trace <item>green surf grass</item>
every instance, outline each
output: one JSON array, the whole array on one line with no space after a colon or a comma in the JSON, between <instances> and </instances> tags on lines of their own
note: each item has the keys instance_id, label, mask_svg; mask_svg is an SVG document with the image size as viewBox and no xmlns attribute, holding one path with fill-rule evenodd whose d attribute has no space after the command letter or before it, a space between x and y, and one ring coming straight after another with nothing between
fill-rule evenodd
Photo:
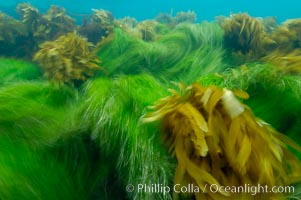
<instances>
[{"instance_id":1,"label":"green surf grass","mask_svg":"<svg viewBox=\"0 0 301 200\"><path fill-rule=\"evenodd\" d=\"M82 199L83 195L77 191L72 182L72 176L70 176L69 169L57 161L56 158L48 153L45 153L41 150L35 151L37 150L30 149L25 145L8 137L1 135L0 140L1 149L0 156L0 199L18 200L21 199L27 200L44 199Z\"/></svg>"},{"instance_id":2,"label":"green surf grass","mask_svg":"<svg viewBox=\"0 0 301 200\"><path fill-rule=\"evenodd\" d=\"M10 58L0 58L0 86L5 85L10 83L14 83L22 81L40 79L42 75L40 68L32 63L21 60Z\"/></svg>"},{"instance_id":3,"label":"green surf grass","mask_svg":"<svg viewBox=\"0 0 301 200\"><path fill-rule=\"evenodd\" d=\"M113 76L117 74L137 74L146 71L156 76L162 76L170 80L176 80L188 82L193 82L201 75L207 73L221 71L225 65L222 64L223 50L222 45L223 33L220 27L216 24L206 23L200 24L180 24L171 31L164 35L155 42L146 42L134 37L119 29L115 29L113 41L103 45L99 50L98 53L103 65L108 71L109 76Z\"/></svg>"},{"instance_id":4,"label":"green surf grass","mask_svg":"<svg viewBox=\"0 0 301 200\"><path fill-rule=\"evenodd\" d=\"M262 63L251 63L246 70L225 68L232 64L230 59L225 59L222 30L216 23L204 23L200 24L181 24L172 29L165 29L156 41L146 42L134 37L118 28L114 30L114 38L111 42L105 43L97 53L108 73L107 79L100 75L76 89L65 86L58 87L41 80L41 70L30 62L0 57L0 199L173 199L171 194L135 192L129 193L125 191L126 185L133 184L135 188L140 183L148 185L159 184L172 186L175 163L161 142L159 124L142 124L141 119L147 111L147 106L153 105L158 99L169 95L167 88L172 87L171 81L184 82L188 84L198 81L203 84L245 90L250 94L250 98L244 102L251 107L256 116L260 117L281 132L286 134L300 144L301 118L298 114L301 110L301 77L279 73L273 66Z\"/></svg>"},{"instance_id":5,"label":"green surf grass","mask_svg":"<svg viewBox=\"0 0 301 200\"><path fill-rule=\"evenodd\" d=\"M7 85L0 88L0 164L0 199L72 199L87 199L93 189L92 184L97 180L94 175L93 169L92 158L94 154L89 149L90 144L84 141L80 133L80 128L76 125L74 116L76 105L78 99L76 90L66 87L62 87L58 88L46 82L35 82L37 81L25 82L21 82ZM86 188L83 182L91 184L90 188Z\"/></svg>"},{"instance_id":6,"label":"green surf grass","mask_svg":"<svg viewBox=\"0 0 301 200\"><path fill-rule=\"evenodd\" d=\"M168 155L165 149L160 142L160 136L159 131L156 125L150 125L142 124L140 120L142 116L146 113L146 107L167 93L163 85L150 76L145 74L136 76L125 76L119 77L113 80L105 79L97 79L88 83L86 87L86 98L87 100L83 106L82 121L85 127L92 132L92 137L99 145L105 154L111 158L111 162L116 163L115 169L119 180L122 183L124 191L127 184L133 184L136 188L139 183L144 184L148 184L159 183L165 185L171 184L171 179L174 166L174 162ZM125 194L131 199L171 199L170 194L137 192L137 190L133 192Z\"/></svg>"},{"instance_id":7,"label":"green surf grass","mask_svg":"<svg viewBox=\"0 0 301 200\"><path fill-rule=\"evenodd\" d=\"M39 82L22 82L13 84L0 88L0 131L2 134L6 134L13 139L18 140L22 140L33 145L48 145L55 141L62 133L67 132L70 127L69 124L73 122L69 117L70 113L67 108L71 106L72 99L75 98L76 94L73 90L67 88L63 89L59 89L47 83Z\"/></svg>"}]
</instances>

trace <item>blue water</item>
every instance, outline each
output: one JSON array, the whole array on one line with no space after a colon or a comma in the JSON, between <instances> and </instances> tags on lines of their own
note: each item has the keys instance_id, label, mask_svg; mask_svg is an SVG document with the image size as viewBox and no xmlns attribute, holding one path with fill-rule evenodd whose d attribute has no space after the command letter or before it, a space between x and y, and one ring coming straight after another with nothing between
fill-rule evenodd
<instances>
[{"instance_id":1,"label":"blue water","mask_svg":"<svg viewBox=\"0 0 301 200\"><path fill-rule=\"evenodd\" d=\"M67 8L68 13L76 15L79 14L87 14L91 13L91 8L105 9L111 11L116 18L121 18L125 16L129 16L134 17L138 20L151 19L163 12L176 14L175 12L192 10L196 12L198 17L198 21L207 20L211 21L214 20L215 16L222 15L229 16L230 13L247 12L252 16L259 17L276 16L279 22L283 21L290 18L299 18L301 14L300 10L301 4L301 0L288 0L284 1L274 0L197 0L129 0L53 0L30 0L28 1L24 1L30 3L42 12L47 10L50 5L57 5ZM19 0L0 0L0 10L4 11L12 15L16 15L15 10L16 4L23 2Z\"/></svg>"}]
</instances>

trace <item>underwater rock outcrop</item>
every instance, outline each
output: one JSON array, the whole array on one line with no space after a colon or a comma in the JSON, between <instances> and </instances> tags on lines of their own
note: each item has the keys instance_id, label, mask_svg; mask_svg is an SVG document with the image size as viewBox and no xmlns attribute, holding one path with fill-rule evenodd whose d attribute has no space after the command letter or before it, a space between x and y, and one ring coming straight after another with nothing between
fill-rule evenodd
<instances>
[{"instance_id":1,"label":"underwater rock outcrop","mask_svg":"<svg viewBox=\"0 0 301 200\"><path fill-rule=\"evenodd\" d=\"M147 41L153 41L155 40L157 36L156 37L155 27L157 24L157 22L153 20L146 20L137 24L136 29L138 29L139 33L139 37L140 36L142 40Z\"/></svg>"},{"instance_id":2,"label":"underwater rock outcrop","mask_svg":"<svg viewBox=\"0 0 301 200\"><path fill-rule=\"evenodd\" d=\"M61 7L57 6L51 6L48 10L46 14L43 15L43 18L46 20L47 24L42 24L46 27L40 28L39 29L40 32L42 28L43 30L44 28L44 32L47 33L47 40L52 40L57 38L57 37L62 35L73 31L77 29L77 27L74 19L67 15L65 9Z\"/></svg>"},{"instance_id":3,"label":"underwater rock outcrop","mask_svg":"<svg viewBox=\"0 0 301 200\"><path fill-rule=\"evenodd\" d=\"M120 23L120 26L118 27L122 26L126 26L128 28L132 28L137 27L135 26L139 23L138 22L135 18L127 16L126 17L119 19L115 22Z\"/></svg>"},{"instance_id":4,"label":"underwater rock outcrop","mask_svg":"<svg viewBox=\"0 0 301 200\"><path fill-rule=\"evenodd\" d=\"M264 26L265 32L270 33L271 33L278 27L277 18L275 17L266 17L262 19L263 24Z\"/></svg>"},{"instance_id":5,"label":"underwater rock outcrop","mask_svg":"<svg viewBox=\"0 0 301 200\"><path fill-rule=\"evenodd\" d=\"M177 12L175 17L175 21L177 24L182 23L195 23L197 19L197 16L195 12L193 11L182 12L184 11L180 12Z\"/></svg>"},{"instance_id":6,"label":"underwater rock outcrop","mask_svg":"<svg viewBox=\"0 0 301 200\"><path fill-rule=\"evenodd\" d=\"M80 34L88 38L88 41L94 43L92 44L96 44L101 41L103 37L107 37L110 33L112 33L114 26L114 17L111 12L105 10L99 9L92 9L93 13L89 18L84 19L84 22L78 31Z\"/></svg>"},{"instance_id":7,"label":"underwater rock outcrop","mask_svg":"<svg viewBox=\"0 0 301 200\"><path fill-rule=\"evenodd\" d=\"M28 37L25 39L31 43L27 45L28 57L31 57L34 52L38 49L38 45L45 41L53 40L62 35L72 31L76 30L76 25L75 20L67 15L65 9L57 6L53 6L49 9L45 15L41 14L38 9L34 7L28 3L22 3L17 5L17 11L20 15L21 21L26 27L28 32Z\"/></svg>"},{"instance_id":8,"label":"underwater rock outcrop","mask_svg":"<svg viewBox=\"0 0 301 200\"><path fill-rule=\"evenodd\" d=\"M2 12L0 12L0 55L3 56L3 55L10 56L14 55L22 57L25 53L26 46L26 42L25 42L28 35L28 33L27 29L25 25L19 21L9 16Z\"/></svg>"},{"instance_id":9,"label":"underwater rock outcrop","mask_svg":"<svg viewBox=\"0 0 301 200\"><path fill-rule=\"evenodd\" d=\"M20 16L22 22L28 26L29 30L34 30L38 29L39 24L39 20L40 22L42 16L41 15L38 9L32 6L31 4L27 3L22 3L17 5L17 11Z\"/></svg>"},{"instance_id":10,"label":"underwater rock outcrop","mask_svg":"<svg viewBox=\"0 0 301 200\"><path fill-rule=\"evenodd\" d=\"M301 19L293 19L285 21L281 26L280 26L273 31L271 37L277 44L278 49L279 49L283 52L289 52L297 48L301 48Z\"/></svg>"},{"instance_id":11,"label":"underwater rock outcrop","mask_svg":"<svg viewBox=\"0 0 301 200\"><path fill-rule=\"evenodd\" d=\"M282 25L281 25L274 29L270 33L270 38L274 41L275 47L265 56L261 60L265 62L271 63L284 73L301 74L301 33L300 35L301 29L301 20L299 19L286 20Z\"/></svg>"},{"instance_id":12,"label":"underwater rock outcrop","mask_svg":"<svg viewBox=\"0 0 301 200\"><path fill-rule=\"evenodd\" d=\"M174 26L181 23L196 23L197 19L197 16L195 12L190 10L186 12L183 11L179 12L176 13L176 16L172 16L172 12L171 14L167 13L161 13L157 16L156 16L155 20L159 22L159 23L166 24L173 27Z\"/></svg>"},{"instance_id":13,"label":"underwater rock outcrop","mask_svg":"<svg viewBox=\"0 0 301 200\"><path fill-rule=\"evenodd\" d=\"M160 23L164 24L168 24L170 25L175 23L175 21L174 17L167 13L160 13L159 15L155 17L155 20L159 22Z\"/></svg>"},{"instance_id":14,"label":"underwater rock outcrop","mask_svg":"<svg viewBox=\"0 0 301 200\"><path fill-rule=\"evenodd\" d=\"M49 79L55 82L62 83L66 83L72 85L78 81L85 81L89 77L93 76L96 70L101 69L99 65L100 62L98 58L92 51L93 45L84 38L75 33L70 33L60 37L54 41L50 41L46 42L41 45L41 49L34 55L34 60L38 62L42 68L44 72L44 76Z\"/></svg>"},{"instance_id":15,"label":"underwater rock outcrop","mask_svg":"<svg viewBox=\"0 0 301 200\"><path fill-rule=\"evenodd\" d=\"M2 30L0 34L0 40L1 42L5 42L9 44L13 44L16 43L17 38L21 36L25 36L27 35L27 31L25 26L19 21L9 16L2 12L0 12L0 29Z\"/></svg>"}]
</instances>

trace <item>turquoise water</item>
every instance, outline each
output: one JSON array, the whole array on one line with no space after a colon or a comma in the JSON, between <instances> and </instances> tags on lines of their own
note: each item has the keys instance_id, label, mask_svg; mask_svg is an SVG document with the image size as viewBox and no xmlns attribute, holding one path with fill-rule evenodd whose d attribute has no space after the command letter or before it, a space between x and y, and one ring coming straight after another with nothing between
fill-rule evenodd
<instances>
[{"instance_id":1,"label":"turquoise water","mask_svg":"<svg viewBox=\"0 0 301 200\"><path fill-rule=\"evenodd\" d=\"M191 10L196 12L199 20L214 20L214 17L220 15L224 15L228 16L230 13L247 12L252 16L259 17L276 16L279 22L283 21L290 18L300 18L300 8L301 2L296 0L279 1L271 0L252 0L254 1L232 0L227 1L225 0L209 0L205 1L201 0L148 0L142 1L108 0L64 0L66 1L60 0L45 1L37 0L32 0L30 1L25 1L30 3L42 11L44 11L48 9L50 5L58 5L66 8L70 15L86 14L91 13L91 8L105 9L111 11L116 18L121 18L125 16L129 16L134 17L138 20L142 20L152 18L163 12L172 13ZM0 3L0 10L4 11L16 16L15 11L16 4L23 2L23 1L16 0L2 1Z\"/></svg>"}]
</instances>

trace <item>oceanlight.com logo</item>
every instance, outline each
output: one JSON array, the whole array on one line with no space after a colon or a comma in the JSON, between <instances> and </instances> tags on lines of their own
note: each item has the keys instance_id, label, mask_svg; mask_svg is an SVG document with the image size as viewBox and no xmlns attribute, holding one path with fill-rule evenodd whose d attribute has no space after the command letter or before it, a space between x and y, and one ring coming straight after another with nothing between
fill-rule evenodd
<instances>
[{"instance_id":1,"label":"oceanlight.com logo","mask_svg":"<svg viewBox=\"0 0 301 200\"><path fill-rule=\"evenodd\" d=\"M269 187L268 185L264 185L258 184L257 186L255 185L245 184L242 186L220 186L216 184L213 184L209 186L209 191L213 193L246 193L251 195L255 195L261 193L294 193L294 186L273 186ZM205 187L207 186L209 185L205 185ZM205 188L204 191L206 191Z\"/></svg>"},{"instance_id":2,"label":"oceanlight.com logo","mask_svg":"<svg viewBox=\"0 0 301 200\"><path fill-rule=\"evenodd\" d=\"M294 193L295 189L294 186L276 186L260 185L262 184L255 185L245 184L241 186L223 186L216 184L206 184L201 188L196 185L192 184L183 185L179 184L175 184L173 187L161 184L149 184L151 185L143 184L137 184L136 186L129 184L126 188L126 192L131 192L135 191L139 193L162 193L163 195L167 194L171 192L180 193L209 193L207 192L216 193L220 193L227 194L231 195L231 193L244 193L254 195L261 193Z\"/></svg>"}]
</instances>

